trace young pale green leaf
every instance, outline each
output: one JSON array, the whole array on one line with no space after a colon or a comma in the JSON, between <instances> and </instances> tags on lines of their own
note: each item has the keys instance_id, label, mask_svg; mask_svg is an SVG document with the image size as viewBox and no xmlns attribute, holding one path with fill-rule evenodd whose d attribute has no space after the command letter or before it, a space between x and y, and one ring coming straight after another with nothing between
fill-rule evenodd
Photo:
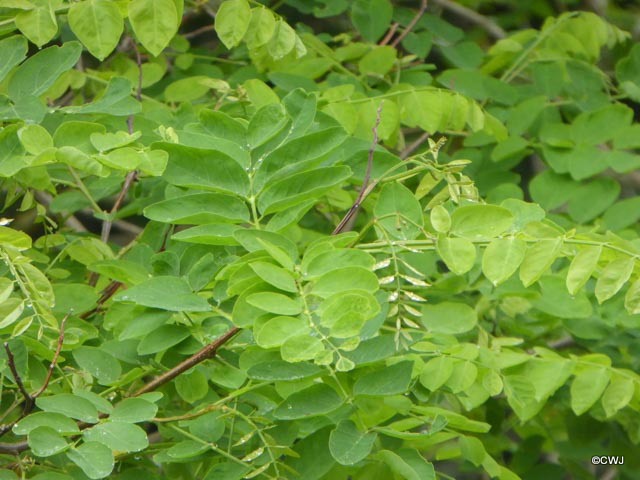
<instances>
[{"instance_id":1,"label":"young pale green leaf","mask_svg":"<svg viewBox=\"0 0 640 480\"><path fill-rule=\"evenodd\" d=\"M272 37L274 33L276 25L276 20L271 10L261 5L260 7L252 8L250 21L244 39L248 47L252 49L266 45Z\"/></svg>"},{"instance_id":2,"label":"young pale green leaf","mask_svg":"<svg viewBox=\"0 0 640 480\"><path fill-rule=\"evenodd\" d=\"M0 328L5 328L13 324L20 316L24 310L25 305L23 300L14 297L7 300L0 304L0 318L3 318L0 321Z\"/></svg>"},{"instance_id":3,"label":"young pale green leaf","mask_svg":"<svg viewBox=\"0 0 640 480\"><path fill-rule=\"evenodd\" d=\"M457 236L471 238L490 238L498 236L508 230L511 226L514 219L513 215L508 209L493 205L468 205L457 208L451 216L451 233Z\"/></svg>"},{"instance_id":4,"label":"young pale green leaf","mask_svg":"<svg viewBox=\"0 0 640 480\"><path fill-rule=\"evenodd\" d=\"M351 176L351 170L345 166L320 168L291 175L269 185L259 194L257 203L259 210L264 214L274 213L285 209L311 198L317 198Z\"/></svg>"},{"instance_id":5,"label":"young pale green leaf","mask_svg":"<svg viewBox=\"0 0 640 480\"><path fill-rule=\"evenodd\" d=\"M312 360L324 351L324 347L322 342L319 338L306 335L297 335L287 338L281 346L281 357L287 362L294 363Z\"/></svg>"},{"instance_id":6,"label":"young pale green leaf","mask_svg":"<svg viewBox=\"0 0 640 480\"><path fill-rule=\"evenodd\" d=\"M134 31L136 37L149 52L155 56L159 55L169 43L178 29L179 23L178 13L176 7L176 3L172 0L133 0L129 3L128 10L128 16Z\"/></svg>"},{"instance_id":7,"label":"young pale green leaf","mask_svg":"<svg viewBox=\"0 0 640 480\"><path fill-rule=\"evenodd\" d=\"M572 260L567 273L566 282L567 289L571 295L575 295L586 283L590 278L596 267L602 251L602 246L589 246L581 248Z\"/></svg>"},{"instance_id":8,"label":"young pale green leaf","mask_svg":"<svg viewBox=\"0 0 640 480\"><path fill-rule=\"evenodd\" d=\"M188 284L183 278L168 276L158 276L141 283L119 293L113 299L117 301L132 302L143 306L173 311L209 311L212 309L205 299L192 292Z\"/></svg>"},{"instance_id":9,"label":"young pale green leaf","mask_svg":"<svg viewBox=\"0 0 640 480\"><path fill-rule=\"evenodd\" d=\"M446 355L442 355L433 358L424 364L419 378L422 385L432 391L439 389L450 377L453 371L454 364L453 359Z\"/></svg>"},{"instance_id":10,"label":"young pale green leaf","mask_svg":"<svg viewBox=\"0 0 640 480\"><path fill-rule=\"evenodd\" d=\"M601 303L615 295L629 279L635 265L635 259L632 257L627 257L614 260L607 264L600 275L596 283L595 292L596 297L599 303Z\"/></svg>"},{"instance_id":11,"label":"young pale green leaf","mask_svg":"<svg viewBox=\"0 0 640 480\"><path fill-rule=\"evenodd\" d=\"M19 12L14 19L16 26L28 39L40 48L54 38L58 30L56 17L49 5L44 5L28 10Z\"/></svg>"},{"instance_id":12,"label":"young pale green leaf","mask_svg":"<svg viewBox=\"0 0 640 480\"><path fill-rule=\"evenodd\" d=\"M475 263L476 257L476 248L474 244L466 238L453 238L439 235L436 244L436 251L440 257L451 271L457 275L462 275L468 272L472 268Z\"/></svg>"},{"instance_id":13,"label":"young pale green leaf","mask_svg":"<svg viewBox=\"0 0 640 480\"><path fill-rule=\"evenodd\" d=\"M284 57L296 48L297 36L292 27L284 20L281 18L276 21L273 34L267 45L267 49L269 53L274 60L278 60Z\"/></svg>"},{"instance_id":14,"label":"young pale green leaf","mask_svg":"<svg viewBox=\"0 0 640 480\"><path fill-rule=\"evenodd\" d=\"M281 315L296 315L302 312L302 302L297 298L293 299L283 294L270 292L260 292L249 295L246 300L249 304L264 311Z\"/></svg>"},{"instance_id":15,"label":"young pale green leaf","mask_svg":"<svg viewBox=\"0 0 640 480\"><path fill-rule=\"evenodd\" d=\"M353 465L359 462L368 456L377 437L377 433L361 433L356 426L351 420L342 420L330 434L329 447L331 454L336 461L343 465Z\"/></svg>"},{"instance_id":16,"label":"young pale green leaf","mask_svg":"<svg viewBox=\"0 0 640 480\"><path fill-rule=\"evenodd\" d=\"M411 449L402 449L395 452L388 450L381 450L375 455L390 467L390 469L401 477L408 480L436 480L435 471L433 465L422 457L417 450Z\"/></svg>"},{"instance_id":17,"label":"young pale green leaf","mask_svg":"<svg viewBox=\"0 0 640 480\"><path fill-rule=\"evenodd\" d=\"M470 388L476 380L478 375L478 368L471 360L464 360L454 359L453 369L451 374L445 383L445 386L450 389L453 393L457 394Z\"/></svg>"},{"instance_id":18,"label":"young pale green leaf","mask_svg":"<svg viewBox=\"0 0 640 480\"><path fill-rule=\"evenodd\" d=\"M589 366L583 368L580 372L576 374L571 384L570 390L571 398L571 408L576 415L581 415L590 409L601 396L609 383L611 375L611 371L607 367L593 366Z\"/></svg>"},{"instance_id":19,"label":"young pale green leaf","mask_svg":"<svg viewBox=\"0 0 640 480\"><path fill-rule=\"evenodd\" d=\"M152 419L156 415L158 408L155 404L142 398L126 398L116 405L110 417L110 421L115 422L136 423L146 421Z\"/></svg>"},{"instance_id":20,"label":"young pale green leaf","mask_svg":"<svg viewBox=\"0 0 640 480\"><path fill-rule=\"evenodd\" d=\"M523 240L513 237L501 238L492 240L485 250L482 260L482 269L485 276L495 285L503 282L509 278L518 268L524 259L526 248L526 244Z\"/></svg>"},{"instance_id":21,"label":"young pale green leaf","mask_svg":"<svg viewBox=\"0 0 640 480\"><path fill-rule=\"evenodd\" d=\"M611 417L616 414L619 410L625 407L631 400L634 394L634 383L631 377L618 372L614 372L611 378L610 382L601 399L602 405L607 417Z\"/></svg>"},{"instance_id":22,"label":"young pale green leaf","mask_svg":"<svg viewBox=\"0 0 640 480\"><path fill-rule=\"evenodd\" d=\"M638 279L633 283L631 285L625 295L625 309L631 314L635 314L640 313L640 279Z\"/></svg>"},{"instance_id":23,"label":"young pale green leaf","mask_svg":"<svg viewBox=\"0 0 640 480\"><path fill-rule=\"evenodd\" d=\"M74 66L82 53L82 46L78 41L66 42L61 46L52 46L45 49L28 58L25 62L20 65L10 79L8 86L8 94L14 100L29 96L36 96L40 95L53 85L60 75Z\"/></svg>"},{"instance_id":24,"label":"young pale green leaf","mask_svg":"<svg viewBox=\"0 0 640 480\"><path fill-rule=\"evenodd\" d=\"M126 78L114 76L109 82L107 86L100 96L92 102L85 105L65 107L64 111L69 113L96 114L98 113L119 116L126 116L141 112L141 104L131 96L131 82Z\"/></svg>"},{"instance_id":25,"label":"young pale green leaf","mask_svg":"<svg viewBox=\"0 0 640 480\"><path fill-rule=\"evenodd\" d=\"M199 193L172 198L150 205L144 209L144 215L149 219L165 223L178 224L191 224L196 225L223 222L237 223L249 222L249 212L245 203L236 197L228 195L212 193Z\"/></svg>"},{"instance_id":26,"label":"young pale green leaf","mask_svg":"<svg viewBox=\"0 0 640 480\"><path fill-rule=\"evenodd\" d=\"M209 224L199 225L179 232L171 236L172 239L183 242L208 245L239 245L233 235L238 231L243 229L240 226L227 224L215 224Z\"/></svg>"},{"instance_id":27,"label":"young pale green leaf","mask_svg":"<svg viewBox=\"0 0 640 480\"><path fill-rule=\"evenodd\" d=\"M258 327L254 334L256 342L261 348L268 348L279 347L290 337L298 335L304 335L308 334L309 330L308 322L299 318L283 316L279 316L269 320L265 323Z\"/></svg>"},{"instance_id":28,"label":"young pale green leaf","mask_svg":"<svg viewBox=\"0 0 640 480\"><path fill-rule=\"evenodd\" d=\"M71 394L64 393L55 395L36 398L36 405L41 409L47 412L59 413L88 423L94 423L98 422L98 413L94 405L87 400L79 396Z\"/></svg>"},{"instance_id":29,"label":"young pale green leaf","mask_svg":"<svg viewBox=\"0 0 640 480\"><path fill-rule=\"evenodd\" d=\"M287 270L270 263L261 261L251 262L249 266L261 279L281 290L289 292L297 292L298 290L295 280L292 274Z\"/></svg>"},{"instance_id":30,"label":"young pale green leaf","mask_svg":"<svg viewBox=\"0 0 640 480\"><path fill-rule=\"evenodd\" d=\"M382 396L400 394L406 392L410 384L413 365L413 361L402 361L395 364L364 374L357 379L354 385L353 390L354 395Z\"/></svg>"},{"instance_id":31,"label":"young pale green leaf","mask_svg":"<svg viewBox=\"0 0 640 480\"><path fill-rule=\"evenodd\" d=\"M343 402L340 397L333 388L326 384L314 384L312 386L297 392L286 398L277 408L273 413L274 417L281 420L292 420L326 414L338 408Z\"/></svg>"},{"instance_id":32,"label":"young pale green leaf","mask_svg":"<svg viewBox=\"0 0 640 480\"><path fill-rule=\"evenodd\" d=\"M53 146L53 139L47 130L43 127L39 125L27 125L18 130L18 136L23 146L27 152L33 155L37 155L45 151Z\"/></svg>"},{"instance_id":33,"label":"young pale green leaf","mask_svg":"<svg viewBox=\"0 0 640 480\"><path fill-rule=\"evenodd\" d=\"M61 413L43 412L37 412L29 415L21 420L12 428L12 432L17 435L26 435L34 429L41 427L48 427L64 435L69 435L79 433L79 429L77 423L67 416Z\"/></svg>"},{"instance_id":34,"label":"young pale green leaf","mask_svg":"<svg viewBox=\"0 0 640 480\"><path fill-rule=\"evenodd\" d=\"M311 257L305 254L302 264L302 268L306 273L306 278L314 278L336 269L349 266L359 266L369 270L373 268L375 261L374 257L368 253L361 250L345 248L340 248L328 250Z\"/></svg>"},{"instance_id":35,"label":"young pale green leaf","mask_svg":"<svg viewBox=\"0 0 640 480\"><path fill-rule=\"evenodd\" d=\"M184 373L178 376L174 381L177 392L182 399L188 403L194 403L204 398L209 391L208 381L206 376L200 370L195 370L189 373Z\"/></svg>"},{"instance_id":36,"label":"young pale green leaf","mask_svg":"<svg viewBox=\"0 0 640 480\"><path fill-rule=\"evenodd\" d=\"M25 38L19 35L15 35L6 38L0 41L0 83L12 68L20 63L26 56L28 46Z\"/></svg>"},{"instance_id":37,"label":"young pale green leaf","mask_svg":"<svg viewBox=\"0 0 640 480\"><path fill-rule=\"evenodd\" d=\"M477 312L469 306L463 303L457 303L445 301L434 305L424 305L422 312L422 323L428 330L435 333L454 334L458 334L466 332L474 328L477 323Z\"/></svg>"},{"instance_id":38,"label":"young pale green leaf","mask_svg":"<svg viewBox=\"0 0 640 480\"><path fill-rule=\"evenodd\" d=\"M355 315L365 321L373 317L379 313L380 307L375 297L366 291L358 290L347 290L336 293L324 300L320 307L321 325L328 328L332 328L336 323L340 323L341 319L346 315L351 314Z\"/></svg>"},{"instance_id":39,"label":"young pale green leaf","mask_svg":"<svg viewBox=\"0 0 640 480\"><path fill-rule=\"evenodd\" d=\"M40 426L30 431L28 435L28 443L31 450L36 456L42 457L46 457L54 455L66 449L68 445L65 439L54 429L46 426Z\"/></svg>"},{"instance_id":40,"label":"young pale green leaf","mask_svg":"<svg viewBox=\"0 0 640 480\"><path fill-rule=\"evenodd\" d=\"M149 444L146 432L136 425L129 423L111 421L94 426L83 431L84 442L99 442L114 451L127 452L137 452L145 449Z\"/></svg>"},{"instance_id":41,"label":"young pale green leaf","mask_svg":"<svg viewBox=\"0 0 640 480\"><path fill-rule=\"evenodd\" d=\"M91 480L104 478L110 475L114 466L114 458L111 449L99 442L92 441L86 442L76 448L73 448L67 452L67 457L82 469L82 470Z\"/></svg>"},{"instance_id":42,"label":"young pale green leaf","mask_svg":"<svg viewBox=\"0 0 640 480\"><path fill-rule=\"evenodd\" d=\"M122 372L120 362L110 354L96 347L82 346L73 350L73 357L80 367L88 372L97 379L100 384L105 385L109 385L116 381L120 376Z\"/></svg>"},{"instance_id":43,"label":"young pale green leaf","mask_svg":"<svg viewBox=\"0 0 640 480\"><path fill-rule=\"evenodd\" d=\"M449 213L445 207L441 205L437 205L431 210L430 215L430 220L433 227L438 233L447 233L451 226L451 218Z\"/></svg>"},{"instance_id":44,"label":"young pale green leaf","mask_svg":"<svg viewBox=\"0 0 640 480\"><path fill-rule=\"evenodd\" d=\"M529 246L525 252L525 256L520 267L519 277L526 288L536 282L551 266L560 252L562 245L562 238L558 237L551 239L543 239L534 244Z\"/></svg>"},{"instance_id":45,"label":"young pale green leaf","mask_svg":"<svg viewBox=\"0 0 640 480\"><path fill-rule=\"evenodd\" d=\"M226 154L211 150L200 149L174 144L163 143L153 145L169 153L169 161L162 177L169 183L174 185L199 189L223 191L246 197L249 191L249 182L248 177L242 166Z\"/></svg>"},{"instance_id":46,"label":"young pale green leaf","mask_svg":"<svg viewBox=\"0 0 640 480\"><path fill-rule=\"evenodd\" d=\"M365 40L374 43L382 36L387 29L391 20L393 10L393 6L389 0L356 0L352 3L351 10L351 20L354 25L361 34Z\"/></svg>"},{"instance_id":47,"label":"young pale green leaf","mask_svg":"<svg viewBox=\"0 0 640 480\"><path fill-rule=\"evenodd\" d=\"M375 47L359 60L358 67L361 74L366 75L384 76L392 69L396 61L397 50L390 46L387 45Z\"/></svg>"},{"instance_id":48,"label":"young pale green leaf","mask_svg":"<svg viewBox=\"0 0 640 480\"><path fill-rule=\"evenodd\" d=\"M0 244L6 244L10 246L19 250L25 250L31 248L32 242L31 237L25 233L11 228L10 227L0 226Z\"/></svg>"},{"instance_id":49,"label":"young pale green leaf","mask_svg":"<svg viewBox=\"0 0 640 480\"><path fill-rule=\"evenodd\" d=\"M251 20L252 14L249 4L246 0L225 0L220 6L215 17L215 30L223 44L229 49L233 48L239 44L247 32Z\"/></svg>"},{"instance_id":50,"label":"young pale green leaf","mask_svg":"<svg viewBox=\"0 0 640 480\"><path fill-rule=\"evenodd\" d=\"M312 294L325 298L337 293L343 292L346 290L362 290L366 292L372 293L378 290L379 286L378 280L375 274L365 268L356 266L346 267L336 269L322 275L315 283L312 290Z\"/></svg>"},{"instance_id":51,"label":"young pale green leaf","mask_svg":"<svg viewBox=\"0 0 640 480\"><path fill-rule=\"evenodd\" d=\"M379 219L379 223L388 233L392 238L405 239L414 239L420 234L423 223L422 209L418 201L410 190L403 185L397 182L392 182L386 184L381 191L374 209L374 215Z\"/></svg>"},{"instance_id":52,"label":"young pale green leaf","mask_svg":"<svg viewBox=\"0 0 640 480\"><path fill-rule=\"evenodd\" d=\"M85 0L81 2L72 4L68 14L69 25L76 36L87 48L92 55L102 60L114 50L117 45L124 28L123 18L117 6L112 2L105 0Z\"/></svg>"}]
</instances>

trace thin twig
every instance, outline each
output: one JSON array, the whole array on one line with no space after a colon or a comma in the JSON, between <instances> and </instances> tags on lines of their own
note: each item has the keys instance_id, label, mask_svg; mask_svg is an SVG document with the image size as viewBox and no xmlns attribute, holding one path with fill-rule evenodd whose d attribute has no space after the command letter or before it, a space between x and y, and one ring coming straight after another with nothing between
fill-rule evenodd
<instances>
[{"instance_id":1,"label":"thin twig","mask_svg":"<svg viewBox=\"0 0 640 480\"><path fill-rule=\"evenodd\" d=\"M428 132L424 132L415 140L403 150L400 152L399 157L404 160L408 157L419 147L428 139L430 135Z\"/></svg>"},{"instance_id":2,"label":"thin twig","mask_svg":"<svg viewBox=\"0 0 640 480\"><path fill-rule=\"evenodd\" d=\"M378 143L378 129L381 119L381 115L383 104L385 102L381 102L377 110L375 123L372 129L373 135L373 140L368 152L367 168L360 191L356 200L345 216L332 233L332 235L336 235L348 229L348 224L353 217L353 221L354 221L361 204L365 197L365 193L370 180L371 173L375 149Z\"/></svg>"},{"instance_id":3,"label":"thin twig","mask_svg":"<svg viewBox=\"0 0 640 480\"><path fill-rule=\"evenodd\" d=\"M402 32L391 44L391 46L396 47L416 25L425 12L427 7L427 0L422 0L420 8L416 14L407 26Z\"/></svg>"},{"instance_id":4,"label":"thin twig","mask_svg":"<svg viewBox=\"0 0 640 480\"><path fill-rule=\"evenodd\" d=\"M190 357L186 359L168 371L150 381L133 394L134 397L154 390L170 381L182 373L205 360L215 356L219 347L225 344L237 334L241 329L237 327L232 327L214 341L204 347L199 351Z\"/></svg>"},{"instance_id":5,"label":"thin twig","mask_svg":"<svg viewBox=\"0 0 640 480\"><path fill-rule=\"evenodd\" d=\"M102 305L114 295L117 291L123 284L117 281L112 281L102 292L102 296L98 300L95 307L79 315L80 318L85 319L89 317L99 310Z\"/></svg>"},{"instance_id":6,"label":"thin twig","mask_svg":"<svg viewBox=\"0 0 640 480\"><path fill-rule=\"evenodd\" d=\"M8 342L4 342L4 346L7 356L8 365L13 376L16 384L19 390L23 396L25 400L25 409L33 402L33 398L30 395L26 389L18 372L15 364L15 360L10 348Z\"/></svg>"},{"instance_id":7,"label":"thin twig","mask_svg":"<svg viewBox=\"0 0 640 480\"><path fill-rule=\"evenodd\" d=\"M432 0L433 2L467 20L478 25L488 32L487 33L495 38L500 39L506 37L506 32L498 25L495 22L471 9L450 0Z\"/></svg>"},{"instance_id":8,"label":"thin twig","mask_svg":"<svg viewBox=\"0 0 640 480\"><path fill-rule=\"evenodd\" d=\"M49 383L52 376L53 371L57 363L58 358L64 341L64 329L65 323L69 315L68 313L62 320L60 325L60 329L57 346L54 355L50 364L48 372L45 381L41 387L35 392L30 396L34 399L43 393L46 389Z\"/></svg>"},{"instance_id":9,"label":"thin twig","mask_svg":"<svg viewBox=\"0 0 640 480\"><path fill-rule=\"evenodd\" d=\"M391 26L388 32L385 36L379 43L380 47L381 46L387 45L397 30L399 26L399 22L394 22Z\"/></svg>"},{"instance_id":10,"label":"thin twig","mask_svg":"<svg viewBox=\"0 0 640 480\"><path fill-rule=\"evenodd\" d=\"M183 34L183 38L189 39L198 36L203 33L214 30L214 26L213 24L209 24L196 29L190 32Z\"/></svg>"}]
</instances>

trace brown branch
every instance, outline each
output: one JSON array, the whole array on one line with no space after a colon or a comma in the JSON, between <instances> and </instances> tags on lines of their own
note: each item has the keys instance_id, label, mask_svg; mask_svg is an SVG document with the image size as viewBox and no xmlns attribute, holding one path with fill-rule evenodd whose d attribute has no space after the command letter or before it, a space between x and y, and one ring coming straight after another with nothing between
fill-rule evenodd
<instances>
[{"instance_id":1,"label":"brown branch","mask_svg":"<svg viewBox=\"0 0 640 480\"><path fill-rule=\"evenodd\" d=\"M16 384L19 390L23 396L25 400L25 411L33 403L33 399L26 389L18 372L15 364L15 360L9 346L9 342L4 342L4 346L7 356L8 361L8 365L13 376Z\"/></svg>"},{"instance_id":2,"label":"brown branch","mask_svg":"<svg viewBox=\"0 0 640 480\"><path fill-rule=\"evenodd\" d=\"M64 329L65 323L70 314L66 314L61 322L60 326L60 330L56 350L53 357L49 367L47 375L45 381L41 387L35 392L30 396L34 399L43 393L46 389L49 383L52 376L53 371L56 365L61 349L63 345L64 337Z\"/></svg>"},{"instance_id":3,"label":"brown branch","mask_svg":"<svg viewBox=\"0 0 640 480\"><path fill-rule=\"evenodd\" d=\"M416 25L425 12L427 7L427 0L422 0L420 8L416 14L407 26L403 31L391 44L391 46L396 47Z\"/></svg>"},{"instance_id":4,"label":"brown branch","mask_svg":"<svg viewBox=\"0 0 640 480\"><path fill-rule=\"evenodd\" d=\"M408 157L429 138L430 134L427 132L425 132L421 135L403 150L400 152L399 156L401 159L405 159Z\"/></svg>"},{"instance_id":5,"label":"brown branch","mask_svg":"<svg viewBox=\"0 0 640 480\"><path fill-rule=\"evenodd\" d=\"M381 46L387 45L397 30L399 26L399 23L395 22L391 25L391 26L388 32L385 36L379 43L380 47Z\"/></svg>"},{"instance_id":6,"label":"brown branch","mask_svg":"<svg viewBox=\"0 0 640 480\"><path fill-rule=\"evenodd\" d=\"M211 24L210 25L206 25L196 29L190 32L183 34L184 38L189 39L198 36L203 33L214 30L214 26L215 25Z\"/></svg>"},{"instance_id":7,"label":"brown branch","mask_svg":"<svg viewBox=\"0 0 640 480\"><path fill-rule=\"evenodd\" d=\"M98 300L95 307L79 315L80 318L85 319L89 317L99 310L102 305L117 292L117 291L123 284L117 281L112 281L102 292L102 296Z\"/></svg>"},{"instance_id":8,"label":"brown branch","mask_svg":"<svg viewBox=\"0 0 640 480\"><path fill-rule=\"evenodd\" d=\"M167 383L187 370L205 360L215 356L219 348L235 336L241 329L237 327L232 327L214 341L204 347L199 351L190 357L186 359L168 371L150 381L133 394L134 397L154 390Z\"/></svg>"},{"instance_id":9,"label":"brown branch","mask_svg":"<svg viewBox=\"0 0 640 480\"><path fill-rule=\"evenodd\" d=\"M12 454L16 455L30 448L27 441L20 441L22 442L10 443L6 443L0 442L0 454Z\"/></svg>"},{"instance_id":10,"label":"brown branch","mask_svg":"<svg viewBox=\"0 0 640 480\"><path fill-rule=\"evenodd\" d=\"M475 11L457 3L451 0L432 0L433 2L467 20L476 24L486 30L488 34L497 39L500 39L506 37L506 32L498 25L490 19L480 14Z\"/></svg>"},{"instance_id":11,"label":"brown branch","mask_svg":"<svg viewBox=\"0 0 640 480\"><path fill-rule=\"evenodd\" d=\"M354 222L361 204L369 193L367 189L370 179L375 149L378 143L378 129L381 119L381 114L383 105L382 101L377 110L375 123L372 129L373 135L373 140L368 152L367 168L359 194L354 203L337 227L333 230L332 235L336 235L346 230L348 231L350 227Z\"/></svg>"}]
</instances>

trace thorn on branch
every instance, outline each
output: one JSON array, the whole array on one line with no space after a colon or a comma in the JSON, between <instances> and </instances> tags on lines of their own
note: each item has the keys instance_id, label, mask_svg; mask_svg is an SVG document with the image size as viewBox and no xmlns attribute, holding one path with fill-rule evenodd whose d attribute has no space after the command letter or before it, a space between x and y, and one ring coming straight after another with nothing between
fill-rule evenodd
<instances>
[{"instance_id":1,"label":"thorn on branch","mask_svg":"<svg viewBox=\"0 0 640 480\"><path fill-rule=\"evenodd\" d=\"M337 227L333 230L332 235L336 235L344 231L348 231L355 220L361 204L368 194L367 188L369 184L373 162L374 152L379 140L378 137L378 129L381 119L382 108L384 101L382 101L379 106L376 113L376 119L372 129L373 135L373 140L368 152L367 168L359 194L354 203Z\"/></svg>"}]
</instances>

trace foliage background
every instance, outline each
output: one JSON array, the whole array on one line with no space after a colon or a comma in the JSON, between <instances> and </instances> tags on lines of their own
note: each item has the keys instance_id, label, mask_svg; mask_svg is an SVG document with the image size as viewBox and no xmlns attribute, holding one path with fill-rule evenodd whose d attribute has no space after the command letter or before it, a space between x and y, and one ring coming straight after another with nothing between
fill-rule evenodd
<instances>
[{"instance_id":1,"label":"foliage background","mask_svg":"<svg viewBox=\"0 0 640 480\"><path fill-rule=\"evenodd\" d=\"M624 1L281 0L277 2L177 0L0 0L0 184L4 218L0 227L0 422L0 479L191 478L417 479L454 478L546 479L637 478L640 398L640 268L638 172L640 79L638 5ZM623 466L590 465L591 455L624 455Z\"/></svg>"}]
</instances>

